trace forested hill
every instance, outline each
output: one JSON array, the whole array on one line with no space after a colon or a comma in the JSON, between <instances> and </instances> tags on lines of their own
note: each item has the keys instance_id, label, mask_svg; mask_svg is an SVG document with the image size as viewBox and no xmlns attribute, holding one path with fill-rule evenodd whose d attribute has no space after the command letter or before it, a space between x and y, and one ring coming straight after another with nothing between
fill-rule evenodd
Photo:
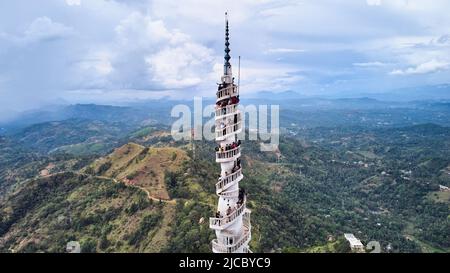
<instances>
[{"instance_id":1,"label":"forested hill","mask_svg":"<svg viewBox=\"0 0 450 273\"><path fill-rule=\"evenodd\" d=\"M215 199L213 187L218 167L213 162L213 142L195 142L196 154L192 155L191 144L170 141L164 131L153 129L140 130L130 134L130 140L138 144L130 143L113 150L109 155L82 160L76 156L46 155L44 167L55 161L46 174L23 183L1 202L1 251L64 251L65 243L72 240L80 241L85 251L125 251L208 252L212 233L208 226L208 218L214 211ZM249 193L249 206L252 210L253 238L250 246L256 251L270 252L275 251L346 251L342 237L343 232L352 232L365 242L375 240L380 242L385 251L388 244L393 252L426 251L446 251L448 247L448 223L449 201L435 196L439 184L448 184L449 180L444 171L450 164L449 160L441 157L444 150L423 144L420 149L407 156L418 157L425 152L431 158L413 162L414 166L406 164L404 157L386 146L386 150L372 149L356 142L354 147L326 149L300 139L281 137L281 159L273 153L260 152L258 143L246 141L243 161L246 172L242 185ZM374 133L383 135L379 140L371 138L371 142L400 140L394 136L410 132L409 137L416 137L415 144L422 136L421 126ZM448 145L447 130L438 127L433 136L442 142L434 144L441 147ZM395 170L399 168L410 167L403 171ZM434 134L426 130L429 137Z\"/></svg>"},{"instance_id":2,"label":"forested hill","mask_svg":"<svg viewBox=\"0 0 450 273\"><path fill-rule=\"evenodd\" d=\"M215 236L208 226L210 216L214 213L216 202L214 186L220 168L214 162L214 142L197 141L193 143L174 141L164 125L141 123L124 125L121 121L108 121L84 119L69 119L36 124L14 133L0 137L0 252L64 252L68 241L79 241L85 252L210 252L210 240ZM427 122L411 126L363 126L363 122L355 126L327 126L306 128L293 122L281 130L279 153L260 152L259 142L243 140L244 187L249 194L248 206L252 211L252 234L251 249L257 252L347 252L348 248L342 233L352 233L366 244L370 241L379 241L383 252L449 252L449 231L450 193L440 190L439 186L450 186L450 128Z\"/></svg>"}]
</instances>

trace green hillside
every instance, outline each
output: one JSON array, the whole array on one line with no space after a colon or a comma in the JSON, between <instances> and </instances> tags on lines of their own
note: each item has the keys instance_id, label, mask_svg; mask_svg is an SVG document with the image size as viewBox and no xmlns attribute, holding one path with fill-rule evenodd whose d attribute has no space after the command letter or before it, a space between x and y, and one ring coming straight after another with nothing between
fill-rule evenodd
<instances>
[{"instance_id":1,"label":"green hillside","mask_svg":"<svg viewBox=\"0 0 450 273\"><path fill-rule=\"evenodd\" d=\"M220 168L214 161L214 141L174 142L164 126L140 127L109 140L116 130L109 126L92 133L112 148L98 153L92 150L82 155L61 148L85 143L93 127L88 127L77 136L75 132L86 125L71 120L37 126L19 133L22 139L33 139L35 143L45 144L45 150L38 145L24 144L15 136L3 136L0 141L0 252L64 252L67 242L74 240L80 242L84 251L107 252L210 252L210 242L214 235L208 226L208 219L214 213L217 198L214 193L214 185ZM256 252L348 252L342 237L343 233L352 232L365 244L371 241L379 241L383 252L449 252L449 225L450 205L446 193L439 190L439 185L450 186L450 132L447 127L426 124L418 126L376 129L356 127L340 128L291 128L291 134L281 135L279 153L260 152L258 142L244 141L243 157L244 177L241 185L248 193L248 206L252 211L252 239L250 246ZM62 130L49 139L50 129ZM71 137L62 140L64 134Z\"/></svg>"}]
</instances>

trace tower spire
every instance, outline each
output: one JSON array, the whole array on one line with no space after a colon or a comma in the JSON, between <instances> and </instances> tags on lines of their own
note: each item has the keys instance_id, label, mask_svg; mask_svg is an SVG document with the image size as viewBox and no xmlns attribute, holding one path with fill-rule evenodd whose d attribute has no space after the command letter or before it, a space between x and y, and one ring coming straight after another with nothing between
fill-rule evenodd
<instances>
[{"instance_id":1,"label":"tower spire","mask_svg":"<svg viewBox=\"0 0 450 273\"><path fill-rule=\"evenodd\" d=\"M224 53L225 51L224 60L224 75L230 75L231 77L231 65L229 61L230 61L231 57L229 53L230 53L230 51L229 44L230 46L229 39L229 30L228 15L226 11L225 14L225 48Z\"/></svg>"}]
</instances>

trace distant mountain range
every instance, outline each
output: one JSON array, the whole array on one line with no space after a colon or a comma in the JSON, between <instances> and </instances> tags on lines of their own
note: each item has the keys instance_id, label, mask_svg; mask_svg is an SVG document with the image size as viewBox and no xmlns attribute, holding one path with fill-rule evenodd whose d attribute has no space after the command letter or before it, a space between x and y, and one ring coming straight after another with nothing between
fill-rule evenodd
<instances>
[{"instance_id":1,"label":"distant mountain range","mask_svg":"<svg viewBox=\"0 0 450 273\"><path fill-rule=\"evenodd\" d=\"M129 125L146 125L154 123L158 120L164 120L164 118L170 116L171 103L164 103L154 102L144 106L136 106L130 107L88 104L60 105L48 106L40 109L24 112L11 119L0 123L0 133L14 133L25 127L35 124L51 121L58 121L70 119L93 120L109 122L116 122L125 123Z\"/></svg>"},{"instance_id":2,"label":"distant mountain range","mask_svg":"<svg viewBox=\"0 0 450 273\"><path fill-rule=\"evenodd\" d=\"M425 86L406 88L399 89L386 92L374 93L361 93L360 95L380 100L391 101L398 101L435 100L450 100L450 84L442 84L440 85L435 85Z\"/></svg>"},{"instance_id":3,"label":"distant mountain range","mask_svg":"<svg viewBox=\"0 0 450 273\"><path fill-rule=\"evenodd\" d=\"M301 94L303 93L290 90L281 92L263 91L252 94L247 97L257 99L271 99L276 100L299 99L336 99L349 98L353 99L358 98L365 98L386 101L405 102L419 100L450 100L450 84L443 84L439 85L433 85L416 87L397 89L373 93L361 91L357 91L333 94L334 95L320 95L314 96Z\"/></svg>"},{"instance_id":4,"label":"distant mountain range","mask_svg":"<svg viewBox=\"0 0 450 273\"><path fill-rule=\"evenodd\" d=\"M446 109L450 106L450 84L436 85L400 89L377 93L367 93L359 92L347 93L345 97L341 95L325 96L306 96L292 90L280 92L263 91L241 98L243 104L271 104L279 104L285 109L294 109L298 110L309 109L367 109L429 107L431 106ZM13 133L32 124L70 119L80 119L97 120L111 122L117 121L135 125L148 125L156 120L167 123L171 122L170 112L173 106L182 103L192 107L192 100L177 101L164 98L165 99L140 101L123 106L100 105L92 104L58 105L47 106L39 109L20 113L11 113L7 116L0 113L0 134ZM203 105L214 104L213 98L204 98Z\"/></svg>"}]
</instances>

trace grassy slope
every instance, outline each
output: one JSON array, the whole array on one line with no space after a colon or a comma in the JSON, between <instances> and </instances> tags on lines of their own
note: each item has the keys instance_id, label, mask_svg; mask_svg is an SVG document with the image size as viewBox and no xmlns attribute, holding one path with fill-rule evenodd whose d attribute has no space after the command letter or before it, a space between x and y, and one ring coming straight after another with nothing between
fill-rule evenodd
<instances>
[{"instance_id":1,"label":"grassy slope","mask_svg":"<svg viewBox=\"0 0 450 273\"><path fill-rule=\"evenodd\" d=\"M173 147L149 148L133 143L129 143L117 149L109 155L94 162L91 166L95 173L144 188L154 197L166 200L170 199L164 180L166 171L177 171L183 163L189 159L185 151ZM106 164L110 167L104 170L99 169Z\"/></svg>"},{"instance_id":2,"label":"grassy slope","mask_svg":"<svg viewBox=\"0 0 450 273\"><path fill-rule=\"evenodd\" d=\"M157 199L169 199L165 183L165 174L167 170L177 172L189 158L184 150L172 147L147 148L134 143L130 143L116 149L109 155L99 159L78 173L59 173L27 182L8 198L2 201L0 215L1 232L0 237L0 251L32 252L37 251L63 252L66 242L73 240L80 241L86 251L117 252L159 252L166 249L176 212L176 202L159 203ZM109 168L99 171L106 162ZM147 193L156 199L149 199ZM43 197L35 200L35 195ZM149 223L145 224L147 218Z\"/></svg>"},{"instance_id":3,"label":"grassy slope","mask_svg":"<svg viewBox=\"0 0 450 273\"><path fill-rule=\"evenodd\" d=\"M32 181L0 204L1 212L2 233L0 243L1 251L28 252L42 251L47 252L64 252L66 243L72 240L79 241L85 251L138 252L152 244L153 235L159 231L159 223L145 226L142 223L145 218L160 218L167 205L150 202L142 191L105 179L71 173L64 173ZM133 243L134 237L147 238ZM149 250L158 251L161 246Z\"/></svg>"}]
</instances>

